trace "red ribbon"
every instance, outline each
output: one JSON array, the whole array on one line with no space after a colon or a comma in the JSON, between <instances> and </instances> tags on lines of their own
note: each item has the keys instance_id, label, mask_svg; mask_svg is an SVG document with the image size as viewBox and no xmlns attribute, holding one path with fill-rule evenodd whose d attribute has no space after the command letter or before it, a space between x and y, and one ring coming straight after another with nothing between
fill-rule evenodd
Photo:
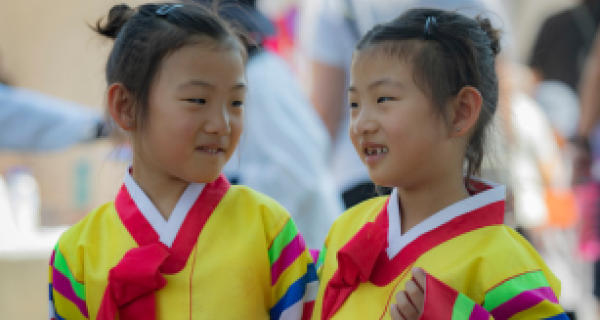
<instances>
[{"instance_id":1,"label":"red ribbon","mask_svg":"<svg viewBox=\"0 0 600 320\"><path fill-rule=\"evenodd\" d=\"M387 228L376 223L370 222L363 226L351 240L339 250L337 255L338 263L338 269L327 285L324 296L322 314L322 319L330 319L341 306L352 292L358 287L361 282L367 282L370 278L374 267L379 255L383 252L387 245Z\"/></svg>"},{"instance_id":2,"label":"red ribbon","mask_svg":"<svg viewBox=\"0 0 600 320\"><path fill-rule=\"evenodd\" d=\"M127 252L119 263L109 271L108 284L98 314L97 320L114 320L118 314L120 319L145 319L152 320L156 319L154 292L163 288L167 282L159 269L169 255L169 249L163 244L159 242L131 249Z\"/></svg>"}]
</instances>

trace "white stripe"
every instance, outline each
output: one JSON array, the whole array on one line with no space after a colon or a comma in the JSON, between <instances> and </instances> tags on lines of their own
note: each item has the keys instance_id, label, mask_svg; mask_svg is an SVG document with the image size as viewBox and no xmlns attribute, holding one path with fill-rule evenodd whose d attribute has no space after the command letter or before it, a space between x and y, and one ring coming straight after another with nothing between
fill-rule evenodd
<instances>
[{"instance_id":1,"label":"white stripe","mask_svg":"<svg viewBox=\"0 0 600 320\"><path fill-rule=\"evenodd\" d=\"M167 246L171 247L188 213L196 201L203 190L205 184L190 184L186 189L179 200L174 209L172 214L169 219L163 234L160 234L161 242L165 243Z\"/></svg>"},{"instance_id":2,"label":"white stripe","mask_svg":"<svg viewBox=\"0 0 600 320\"><path fill-rule=\"evenodd\" d=\"M388 241L389 247L396 243L400 240L401 234L401 225L399 207L399 202L398 189L394 188L390 196L387 211L388 209L388 222L389 220L388 229ZM389 257L389 250L388 255Z\"/></svg>"},{"instance_id":3,"label":"white stripe","mask_svg":"<svg viewBox=\"0 0 600 320\"><path fill-rule=\"evenodd\" d=\"M460 216L496 202L504 200L506 192L505 187L501 185L481 179L475 179L493 188L468 197L441 210L423 221L409 230L403 236L401 233L401 224L397 188L393 190L388 206L389 223L388 240L389 245L386 251L390 260L396 256L402 249L420 236L435 229Z\"/></svg>"},{"instance_id":4,"label":"white stripe","mask_svg":"<svg viewBox=\"0 0 600 320\"><path fill-rule=\"evenodd\" d=\"M177 203L168 221L166 221L149 198L134 180L130 173L130 167L127 171L124 179L124 183L131 197L140 211L160 237L160 241L169 247L171 247L189 211L203 190L205 185L193 183L189 184Z\"/></svg>"},{"instance_id":5,"label":"white stripe","mask_svg":"<svg viewBox=\"0 0 600 320\"><path fill-rule=\"evenodd\" d=\"M315 301L318 293L319 286L319 282L316 280L312 282L311 282L306 285L306 290L304 298L305 303L306 302Z\"/></svg>"},{"instance_id":6,"label":"white stripe","mask_svg":"<svg viewBox=\"0 0 600 320\"><path fill-rule=\"evenodd\" d=\"M285 320L297 320L301 319L302 315L303 307L303 300L305 299L301 299L298 301L293 305L289 307L281 313L280 318L278 319Z\"/></svg>"},{"instance_id":7,"label":"white stripe","mask_svg":"<svg viewBox=\"0 0 600 320\"><path fill-rule=\"evenodd\" d=\"M50 320L55 319L55 312L53 304L53 302L51 299L49 302L49 318Z\"/></svg>"}]
</instances>

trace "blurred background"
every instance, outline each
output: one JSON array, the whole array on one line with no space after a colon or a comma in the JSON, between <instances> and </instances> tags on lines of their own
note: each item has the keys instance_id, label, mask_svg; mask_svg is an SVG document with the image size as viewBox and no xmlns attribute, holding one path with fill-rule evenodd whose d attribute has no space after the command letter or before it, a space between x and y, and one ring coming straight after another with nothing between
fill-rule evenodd
<instances>
[{"instance_id":1,"label":"blurred background","mask_svg":"<svg viewBox=\"0 0 600 320\"><path fill-rule=\"evenodd\" d=\"M242 5L253 6L272 22L256 39L270 55L251 58L249 63L250 85L264 92L281 79L289 100L277 99L269 108L255 102L260 117L249 116L248 145L265 143L256 129L262 124L290 121L290 125L270 128L271 132L286 131L288 146L318 155L298 162L284 161L287 154L263 154L260 163L283 161L292 168L275 167L278 171L301 172L308 190L304 195L291 174L288 181L277 180L279 175L252 164L252 154L244 158L244 151L225 171L232 180L251 186L277 199L292 213L309 244L320 243L332 221L346 208L375 193L362 167L346 148L345 90L349 60L355 43L369 28L401 14L407 8L426 5L458 10L473 16L482 12L504 31L503 54L497 59L502 95L489 156L481 175L509 186L508 223L519 230L537 248L564 285L561 302L574 319L600 319L598 308L600 263L599 183L600 168L595 161L600 153L597 124L600 113L600 45L597 34L600 18L600 0L464 0L273 0L241 1ZM112 43L97 36L88 28L121 1L103 0L0 0L0 237L0 314L2 319L41 319L47 317L48 259L60 233L102 203L113 200L130 160L130 149L125 145L117 146L104 120L104 66ZM253 84L272 69L277 76ZM303 137L310 137L314 143L307 147ZM147 1L126 1L131 7ZM309 207L316 204L327 213Z\"/></svg>"}]
</instances>

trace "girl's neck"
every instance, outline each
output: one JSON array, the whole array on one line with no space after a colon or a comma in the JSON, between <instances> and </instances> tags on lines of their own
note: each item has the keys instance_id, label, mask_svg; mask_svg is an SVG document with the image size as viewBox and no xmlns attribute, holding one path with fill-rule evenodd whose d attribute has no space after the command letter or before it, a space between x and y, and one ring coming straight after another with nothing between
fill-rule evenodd
<instances>
[{"instance_id":1,"label":"girl's neck","mask_svg":"<svg viewBox=\"0 0 600 320\"><path fill-rule=\"evenodd\" d=\"M409 230L421 222L448 206L459 201L466 199L469 195L464 183L464 179L462 175L451 174L442 179L437 178L409 188L398 188L401 222L401 233L404 234Z\"/></svg>"},{"instance_id":2,"label":"girl's neck","mask_svg":"<svg viewBox=\"0 0 600 320\"><path fill-rule=\"evenodd\" d=\"M132 176L135 181L153 203L164 219L168 221L177 203L189 184L189 182L181 180L169 174L163 170L144 161L138 157L134 156L132 171Z\"/></svg>"}]
</instances>

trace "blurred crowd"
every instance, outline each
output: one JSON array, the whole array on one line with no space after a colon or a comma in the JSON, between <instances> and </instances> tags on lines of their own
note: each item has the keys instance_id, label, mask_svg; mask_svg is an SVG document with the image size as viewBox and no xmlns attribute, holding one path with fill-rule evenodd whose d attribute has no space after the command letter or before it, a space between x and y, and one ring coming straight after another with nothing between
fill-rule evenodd
<instances>
[{"instance_id":1,"label":"blurred crowd","mask_svg":"<svg viewBox=\"0 0 600 320\"><path fill-rule=\"evenodd\" d=\"M453 10L472 16L483 14L504 31L503 52L497 60L501 97L493 133L494 141L481 173L483 177L506 185L511 199L506 213L507 223L519 230L542 254L563 285L562 305L576 318L600 318L600 283L600 32L600 0L576 0L568 8L545 17L525 59L519 56L519 31L514 21L517 1L484 0L264 0L229 0L239 6L225 6L222 15L241 24L261 48L251 52L247 68L249 86L244 137L237 152L224 170L231 182L247 185L274 198L290 212L311 248L320 248L333 221L346 209L368 198L385 192L372 184L348 137L349 108L346 98L352 52L359 38L374 25L391 20L408 8L431 7ZM115 133L98 110L11 85L10 66L2 66L0 56L0 152L58 152L74 145L106 138ZM9 189L0 178L0 233L16 228L18 218L14 203L10 207ZM8 199L8 205L3 207L2 198Z\"/></svg>"}]
</instances>

